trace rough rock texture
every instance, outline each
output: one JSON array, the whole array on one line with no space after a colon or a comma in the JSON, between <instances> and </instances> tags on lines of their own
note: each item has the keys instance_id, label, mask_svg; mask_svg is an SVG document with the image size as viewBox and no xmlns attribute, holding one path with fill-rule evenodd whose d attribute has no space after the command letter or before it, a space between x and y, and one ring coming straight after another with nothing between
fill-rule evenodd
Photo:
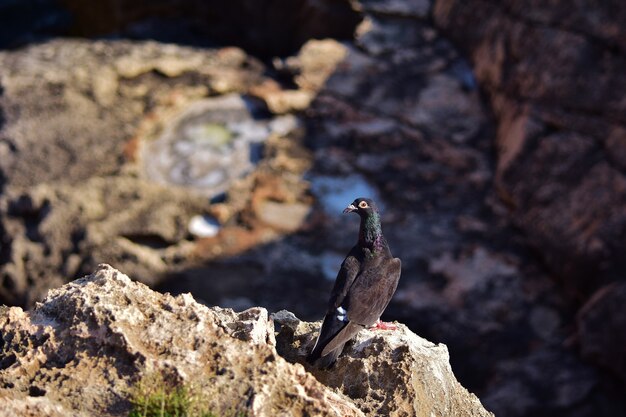
<instances>
[{"instance_id":1,"label":"rough rock texture","mask_svg":"<svg viewBox=\"0 0 626 417\"><path fill-rule=\"evenodd\" d=\"M530 1L506 2L438 0L433 9L438 24L469 53L479 82L489 94L498 123L497 135L498 155L496 178L501 197L510 205L516 224L521 227L552 269L563 278L563 283L572 293L584 298L610 279L623 274L626 251L622 243L626 227L626 173L623 159L625 139L626 107L622 92L626 87L626 78L623 69L626 64L624 25L626 21L626 5L622 2L605 2L599 3L556 1L546 4Z\"/></svg>"},{"instance_id":2,"label":"rough rock texture","mask_svg":"<svg viewBox=\"0 0 626 417\"><path fill-rule=\"evenodd\" d=\"M300 365L290 363L277 354L273 323L264 308L253 308L239 313L216 307L210 309L198 303L188 293L175 297L154 292L107 265L101 265L93 274L51 291L43 302L28 313L17 307L3 307L0 311L0 383L3 406L0 410L2 416L55 415L125 415L129 409L128 394L131 386L145 374L158 372L177 383L192 383L199 387L206 405L217 414L234 411L257 416L361 416L365 415L416 416L489 416L477 398L461 387L452 374L445 346L435 345L420 338L403 326L398 333L374 336L366 332L360 334L358 342L332 373L322 372L316 375L318 380ZM301 322L292 316L292 321L279 320L283 326L280 335L281 353L291 357L304 355L304 350L311 342L315 325ZM296 350L285 351L286 346L301 346ZM379 405L374 406L377 397L385 398ZM334 392L332 387L340 387L343 394ZM296 323L289 334L286 326Z\"/></svg>"},{"instance_id":3,"label":"rough rock texture","mask_svg":"<svg viewBox=\"0 0 626 417\"><path fill-rule=\"evenodd\" d=\"M0 170L4 186L27 186L51 181L78 182L94 176L119 172L126 144L135 135L138 123L159 105L219 92L242 91L261 80L262 65L236 48L208 51L154 43L108 42L93 42L64 40L45 43L14 52L0 52L2 124L0 134Z\"/></svg>"},{"instance_id":4,"label":"rough rock texture","mask_svg":"<svg viewBox=\"0 0 626 417\"><path fill-rule=\"evenodd\" d=\"M170 380L198 384L209 407L216 413L237 410L249 415L274 415L279 416L314 415L361 416L361 412L344 397L336 394L318 382L300 366L293 366L277 355L272 324L265 309L256 308L239 313L200 305L188 294L175 297L154 292L107 265L101 265L95 273L51 292L46 299L31 312L25 312L19 308L3 308L0 316L2 340L0 380L4 393L18 399L10 402L12 410L52 410L51 415L61 407L68 415L125 415L128 411L128 389L146 372L164 372ZM19 397L42 397L42 401L30 399Z\"/></svg>"},{"instance_id":5,"label":"rough rock texture","mask_svg":"<svg viewBox=\"0 0 626 417\"><path fill-rule=\"evenodd\" d=\"M330 178L341 184L335 194L319 200L326 216L319 219L320 229L311 232L314 247L321 255L320 272L331 280L348 248L353 244L358 224L330 213L340 211L334 200L349 200L348 195L373 191L383 203L383 227L393 252L403 260L403 275L396 295L387 312L387 317L398 319L430 339L445 342L450 350L453 369L466 386L477 393L495 415L594 415L587 404L608 404L606 416L623 409L616 393L621 388L612 381L604 386L603 377L568 344L574 323L574 307L529 249L526 239L510 224L508 207L497 198L493 184L496 169L492 145L493 133L488 113L483 109L471 70L455 48L425 21L372 13L357 30L358 49L349 48L345 60L330 77L309 110L307 143L313 148L315 164L310 175L314 192L321 195ZM361 178L352 185L336 180L347 176Z\"/></svg>"},{"instance_id":6,"label":"rough rock texture","mask_svg":"<svg viewBox=\"0 0 626 417\"><path fill-rule=\"evenodd\" d=\"M578 336L568 338L568 343L576 341L584 358L613 372L623 380L624 344L617 336L626 333L626 323L617 306L621 304L626 254L623 242L626 231L626 173L624 161L624 146L626 139L626 105L622 92L626 87L624 68L626 64L626 5L622 2L566 2L506 1L502 2L439 0L434 5L434 20L456 43L466 50L472 62L477 80L487 93L497 121L496 142L498 151L495 180L500 198L507 203L512 220L526 235L529 243L558 278L565 293L582 306L575 321ZM626 404L611 401L616 410L597 409L608 414L623 414ZM619 384L612 388L611 378L606 378L603 384L607 392L620 389ZM522 415L528 412L528 405L513 410L511 415ZM576 392L592 391L589 386Z\"/></svg>"},{"instance_id":7,"label":"rough rock texture","mask_svg":"<svg viewBox=\"0 0 626 417\"><path fill-rule=\"evenodd\" d=\"M6 242L3 246L4 262L0 268L3 278L0 296L6 304L30 305L43 298L49 288L63 285L65 275L72 277L89 268L93 269L101 259L107 259L141 277L154 277L145 281L153 284L158 281L158 276L166 271L168 263L193 250L184 244L186 231L184 226L192 214L202 211L205 203L201 198L179 190L171 189L132 177L94 177L77 186L40 184L25 191L7 192L1 203L5 216L2 221L7 234ZM29 286L30 277L37 277ZM118 211L118 207L125 207L124 211Z\"/></svg>"},{"instance_id":8,"label":"rough rock texture","mask_svg":"<svg viewBox=\"0 0 626 417\"><path fill-rule=\"evenodd\" d=\"M444 344L436 345L416 335L400 323L396 331L361 331L346 348L331 370L316 369L306 363L305 357L312 349L321 323L309 323L300 321L290 312L284 310L272 315L274 322L281 327L276 337L278 353L291 362L302 363L323 384L336 389L353 400L356 405L369 416L493 416L482 407L478 398L460 386L449 365L449 354Z\"/></svg>"}]
</instances>

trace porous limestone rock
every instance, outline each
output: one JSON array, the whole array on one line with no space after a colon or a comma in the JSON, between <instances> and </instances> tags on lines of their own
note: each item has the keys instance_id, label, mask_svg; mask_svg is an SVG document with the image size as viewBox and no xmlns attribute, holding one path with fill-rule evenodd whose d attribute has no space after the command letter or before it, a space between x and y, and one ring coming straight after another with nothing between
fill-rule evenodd
<instances>
[{"instance_id":1,"label":"porous limestone rock","mask_svg":"<svg viewBox=\"0 0 626 417\"><path fill-rule=\"evenodd\" d=\"M462 387L456 379L449 364L449 355L446 345L432 343L416 335L400 323L396 331L378 331L362 330L346 348L334 366L328 370L318 369L307 364L304 359L314 345L320 323L302 322L291 313L284 310L271 315L277 325L281 325L277 337L277 348L280 355L291 361L305 364L319 381L351 398L358 407L368 416L424 416L494 416L485 410L477 397Z\"/></svg>"},{"instance_id":2,"label":"porous limestone rock","mask_svg":"<svg viewBox=\"0 0 626 417\"><path fill-rule=\"evenodd\" d=\"M83 414L76 412L70 413L59 404L52 401L45 397L33 397L25 394L16 396L11 390L2 390L0 393L0 401L2 401L2 405L0 408L0 417L59 417L70 416L83 417Z\"/></svg>"},{"instance_id":3,"label":"porous limestone rock","mask_svg":"<svg viewBox=\"0 0 626 417\"><path fill-rule=\"evenodd\" d=\"M26 312L16 307L0 309L0 333L2 337L0 356L0 398L13 398L0 416L52 415L81 415L124 416L129 410L128 391L143 375L158 372L175 382L192 383L199 387L206 405L217 414L236 410L252 416L302 416L306 415L357 416L363 415L349 400L321 384L301 366L288 363L276 353L273 326L265 309L255 308L239 313L215 307L211 309L198 303L188 293L175 297L155 292L107 265L101 265L93 274L51 291L45 300L32 311Z\"/></svg>"},{"instance_id":4,"label":"porous limestone rock","mask_svg":"<svg viewBox=\"0 0 626 417\"><path fill-rule=\"evenodd\" d=\"M452 374L446 346L433 344L412 333L402 324L396 332L361 333L332 371L311 370L313 375L293 361L302 359L312 342L319 323L302 323L290 313L282 312L273 317L281 326L277 345L273 322L264 308L255 307L236 314L231 309L209 308L196 302L190 294L173 296L156 292L103 263L93 274L51 291L44 301L27 313L18 307L3 307L0 311L0 398L5 400L0 416L73 415L124 416L129 410L129 391L143 376L157 373L173 383L185 383L198 387L205 405L219 415L235 411L249 416L491 416L474 396L461 387Z\"/></svg>"}]
</instances>

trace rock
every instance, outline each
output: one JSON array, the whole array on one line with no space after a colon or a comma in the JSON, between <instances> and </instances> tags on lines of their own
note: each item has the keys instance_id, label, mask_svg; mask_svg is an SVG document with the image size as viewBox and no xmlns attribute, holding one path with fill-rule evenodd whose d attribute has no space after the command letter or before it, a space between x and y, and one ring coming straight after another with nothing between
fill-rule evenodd
<instances>
[{"instance_id":1,"label":"rock","mask_svg":"<svg viewBox=\"0 0 626 417\"><path fill-rule=\"evenodd\" d=\"M104 260L126 269L138 280L154 285L173 269L192 262L196 255L195 235L186 230L192 216L201 213L216 217L206 196L217 196L254 169L267 151L278 159L272 170L282 177L286 167L301 172L304 158L285 157L296 146L295 133L301 125L294 115L271 117L259 102L252 106L245 93L268 79L262 76L263 65L237 48L199 49L152 42L55 40L18 50L0 52L0 191L0 302L11 305L32 306L49 289L89 271ZM241 211L254 193L242 189L243 203L229 203ZM289 152L274 150L289 135ZM235 212L231 210L219 223L224 224ZM203 252L205 258L219 255L213 252ZM211 98L205 98L218 93L233 93ZM298 187L298 195L304 194L304 187ZM303 202L292 197L292 204Z\"/></svg>"},{"instance_id":2,"label":"rock","mask_svg":"<svg viewBox=\"0 0 626 417\"><path fill-rule=\"evenodd\" d=\"M437 24L468 52L479 84L487 91L498 123L496 138L498 153L496 180L500 195L510 206L512 219L524 230L532 244L575 297L583 300L623 270L625 253L620 232L626 227L626 178L619 162L623 146L621 136L626 120L626 103L618 92L626 88L626 77L622 69L626 63L623 22L626 11L624 4L606 3L593 8L582 2L553 1L549 5L531 1L507 1L495 6L489 1L437 0L433 12Z\"/></svg>"},{"instance_id":3,"label":"rock","mask_svg":"<svg viewBox=\"0 0 626 417\"><path fill-rule=\"evenodd\" d=\"M23 192L11 191L0 197L0 222L8 233L2 248L6 257L0 269L4 284L0 287L0 300L7 304L31 305L42 298L48 289L61 285L64 281L96 266L99 261L106 259L118 266L123 266L145 282L155 284L175 257L184 259L190 249L185 245L186 227L192 216L206 207L205 199L182 190L168 188L130 176L100 178L94 177L77 186L65 184L41 184Z\"/></svg>"},{"instance_id":4,"label":"rock","mask_svg":"<svg viewBox=\"0 0 626 417\"><path fill-rule=\"evenodd\" d=\"M387 319L396 318L432 340L444 341L450 350L452 366L460 382L483 398L499 395L487 408L499 416L519 407L520 415L534 415L548 409L557 414L593 415L585 404L606 403L606 416L620 412L622 402L615 394L620 389L611 384L593 391L599 380L593 369L570 348L553 353L554 368L532 358L535 351L561 345L568 338L575 308L529 250L522 234L513 228L506 208L492 186L497 166L492 155L495 132L487 110L482 108L476 79L471 73L471 67L441 33L425 22L374 13L367 15L357 33L357 48L352 48L308 109L308 143L314 151L315 163L308 176L320 204L335 214L315 178L360 176L372 192L382 194L386 205L383 227L395 255L403 260L403 278L386 314ZM345 254L355 242L343 236L351 225L338 215L319 218L320 230L311 241L323 261L328 251ZM557 402L534 391L540 380L545 390L554 383L554 375L579 379L564 386ZM300 313L306 306L289 307L308 319L315 318L315 313ZM338 187L349 195L355 187ZM569 374L570 367L582 370ZM561 354L569 360L556 360ZM506 394L499 389L506 384ZM319 296L326 301L327 293Z\"/></svg>"},{"instance_id":5,"label":"rock","mask_svg":"<svg viewBox=\"0 0 626 417\"><path fill-rule=\"evenodd\" d=\"M593 415L593 411L607 413L612 407L619 408L599 391L600 380L593 367L581 362L572 351L564 350L559 347L548 347L536 350L526 357L498 363L499 376L491 381L492 387L489 394L483 400L487 406L501 411L503 415L517 417L532 415L543 411L564 409L571 410L565 415Z\"/></svg>"},{"instance_id":6,"label":"rock","mask_svg":"<svg viewBox=\"0 0 626 417\"><path fill-rule=\"evenodd\" d=\"M252 90L253 93L264 100L269 110L275 114L284 114L296 111L304 111L310 104L314 97L314 94L308 91L302 90L284 90L273 86L269 87L261 86Z\"/></svg>"},{"instance_id":7,"label":"rock","mask_svg":"<svg viewBox=\"0 0 626 417\"><path fill-rule=\"evenodd\" d=\"M69 410L54 402L44 397L32 397L23 395L16 398L14 392L7 390L3 390L0 396L3 402L3 406L0 410L0 416L5 417L38 417L42 416L51 417L61 417L69 415L78 416L83 416L84 414Z\"/></svg>"},{"instance_id":8,"label":"rock","mask_svg":"<svg viewBox=\"0 0 626 417\"><path fill-rule=\"evenodd\" d=\"M608 285L598 290L578 312L577 323L578 334L577 338L582 356L612 372L624 381L626 381L626 339L626 318L623 307L626 300L626 284L621 282Z\"/></svg>"},{"instance_id":9,"label":"rock","mask_svg":"<svg viewBox=\"0 0 626 417\"><path fill-rule=\"evenodd\" d=\"M155 292L107 265L100 265L93 274L51 291L44 301L27 313L18 307L3 307L0 311L0 332L3 342L0 348L0 398L11 396L4 404L1 415L23 416L36 415L89 415L118 416L127 415L130 406L128 396L132 386L148 373L162 373L173 383L199 385L207 407L217 414L233 410L251 415L291 416L296 415L361 416L365 415L416 416L491 416L474 396L461 387L452 374L446 346L432 344L414 334L401 324L397 332L371 333L363 331L331 371L313 370L315 378L301 365L286 361L301 360L313 341L317 324L301 322L291 313L283 312L272 316L281 329L276 340L273 323L265 309L256 307L238 313L217 307L209 308L197 303L190 294L172 296Z\"/></svg>"},{"instance_id":10,"label":"rock","mask_svg":"<svg viewBox=\"0 0 626 417\"><path fill-rule=\"evenodd\" d=\"M345 59L347 52L347 47L333 39L326 39L322 40L311 40L304 44L296 56L287 58L284 65L288 69L295 74L294 81L301 88L309 91L316 92L322 89L326 81L335 71L340 63Z\"/></svg>"},{"instance_id":11,"label":"rock","mask_svg":"<svg viewBox=\"0 0 626 417\"><path fill-rule=\"evenodd\" d=\"M311 206L302 203L284 204L269 201L264 201L259 208L257 215L259 220L270 226L280 230L284 230L288 232L295 232L302 226L306 218L310 214Z\"/></svg>"},{"instance_id":12,"label":"rock","mask_svg":"<svg viewBox=\"0 0 626 417\"><path fill-rule=\"evenodd\" d=\"M308 108L318 91L323 88L327 79L332 74L345 58L347 51L345 46L333 39L326 39L322 40L311 40L304 44L296 56L290 57L284 60L274 59L274 65L277 70L291 74L298 89L284 89L275 81L267 82L254 87L251 92L265 101L270 111L276 114L282 114L294 111L303 111Z\"/></svg>"},{"instance_id":13,"label":"rock","mask_svg":"<svg viewBox=\"0 0 626 417\"><path fill-rule=\"evenodd\" d=\"M265 309L253 308L240 313L218 308L210 309L195 302L189 293L175 297L154 292L107 265L101 265L94 273L50 292L45 300L32 311L5 307L0 311L0 325L3 342L0 353L0 385L13 396L8 405L20 416L43 412L47 415L88 415L117 416L128 415L128 391L145 373L164 372L172 382L199 384L202 388L202 397L213 412L222 413L235 409L250 415L319 415L360 416L364 415L347 398L322 385L301 366L288 363L276 353L273 327Z\"/></svg>"},{"instance_id":14,"label":"rock","mask_svg":"<svg viewBox=\"0 0 626 417\"><path fill-rule=\"evenodd\" d=\"M367 416L494 416L483 408L478 398L460 386L450 368L447 348L443 344L436 345L412 333L406 326L399 324L397 330L379 332L364 330L349 344L334 366L329 371L306 367L319 381L351 398ZM274 322L282 327L276 337L278 353L291 362L306 363L304 359L313 347L320 323L303 323L289 312L282 311L272 315Z\"/></svg>"},{"instance_id":15,"label":"rock","mask_svg":"<svg viewBox=\"0 0 626 417\"><path fill-rule=\"evenodd\" d=\"M518 272L514 266L506 264L503 260L499 259L488 253L484 249L480 248L466 258L458 261L454 260L449 253L443 254L440 258L434 259L429 263L429 268L432 273L437 273L441 274L446 278L447 282L443 295L453 304L461 304L476 287L482 285L490 285L491 281L514 275Z\"/></svg>"},{"instance_id":16,"label":"rock","mask_svg":"<svg viewBox=\"0 0 626 417\"><path fill-rule=\"evenodd\" d=\"M56 40L19 50L0 53L2 89L0 100L3 115L0 127L0 135L10 151L0 161L0 170L6 186L28 186L50 181L77 183L93 176L117 173L125 159L121 157L125 143L136 134L135 130L147 112L146 103L151 101L153 107L170 106L174 97L192 98L210 91L245 91L250 84L259 80L262 67L240 50L206 51L170 45L162 47L154 42L135 43L122 41L110 41L90 42L77 40ZM150 78L151 74L166 74L166 80ZM184 74L195 74L196 80L184 80ZM198 89L198 85L204 85L204 91ZM171 70L174 65L180 70Z\"/></svg>"}]
</instances>

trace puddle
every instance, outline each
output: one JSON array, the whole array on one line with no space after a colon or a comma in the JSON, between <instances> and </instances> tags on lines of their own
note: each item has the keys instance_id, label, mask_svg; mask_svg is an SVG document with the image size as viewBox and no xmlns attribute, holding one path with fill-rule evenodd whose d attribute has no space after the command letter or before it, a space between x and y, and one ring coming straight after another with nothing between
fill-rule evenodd
<instances>
[{"instance_id":1,"label":"puddle","mask_svg":"<svg viewBox=\"0 0 626 417\"><path fill-rule=\"evenodd\" d=\"M141 149L140 158L144 175L149 179L160 183L190 188L211 198L225 192L232 181L243 176L252 171L263 155L263 143L272 134L286 135L298 127L298 120L293 115L261 118L262 111L252 102L237 94L230 94L194 102L170 122L157 139L145 142Z\"/></svg>"}]
</instances>

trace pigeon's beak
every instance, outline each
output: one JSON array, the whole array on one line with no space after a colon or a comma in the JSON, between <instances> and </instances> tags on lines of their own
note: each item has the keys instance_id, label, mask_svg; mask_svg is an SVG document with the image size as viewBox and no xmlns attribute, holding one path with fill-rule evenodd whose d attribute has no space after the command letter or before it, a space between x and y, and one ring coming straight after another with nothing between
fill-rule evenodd
<instances>
[{"instance_id":1,"label":"pigeon's beak","mask_svg":"<svg viewBox=\"0 0 626 417\"><path fill-rule=\"evenodd\" d=\"M343 213L350 213L356 211L357 211L357 207L351 204L343 210Z\"/></svg>"}]
</instances>

